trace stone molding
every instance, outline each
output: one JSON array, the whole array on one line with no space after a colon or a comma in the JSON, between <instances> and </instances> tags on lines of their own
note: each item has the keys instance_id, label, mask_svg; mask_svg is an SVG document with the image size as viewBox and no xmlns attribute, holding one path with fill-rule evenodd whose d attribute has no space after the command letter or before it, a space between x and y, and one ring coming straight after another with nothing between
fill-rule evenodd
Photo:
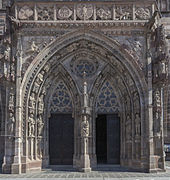
<instances>
[{"instance_id":1,"label":"stone molding","mask_svg":"<svg viewBox=\"0 0 170 180\"><path fill-rule=\"evenodd\" d=\"M119 21L125 20L126 21L131 21L138 20L136 21L144 20L146 21L150 19L155 11L156 11L157 7L154 1L148 1L144 3L138 2L126 2L122 1L116 2L101 2L63 2L65 3L57 2L56 3L52 2L37 3L31 2L27 3L15 2L15 17L17 20L24 21L47 21L60 22L64 21L69 22L76 22L81 21L85 22L94 21L108 21L112 20Z\"/></svg>"}]
</instances>

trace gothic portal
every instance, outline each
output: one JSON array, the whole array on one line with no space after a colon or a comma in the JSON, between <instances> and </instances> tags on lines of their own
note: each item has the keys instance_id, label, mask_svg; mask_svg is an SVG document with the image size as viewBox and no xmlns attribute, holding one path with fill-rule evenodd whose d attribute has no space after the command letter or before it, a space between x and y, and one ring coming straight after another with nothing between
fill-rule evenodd
<instances>
[{"instance_id":1,"label":"gothic portal","mask_svg":"<svg viewBox=\"0 0 170 180\"><path fill-rule=\"evenodd\" d=\"M163 10L165 4L155 0L133 1L93 1L89 2L81 1L54 1L8 0L0 4L0 19L2 23L0 30L1 41L0 48L0 139L1 143L0 150L0 163L4 173L25 173L46 168L52 165L71 165L79 171L90 172L100 164L114 164L142 171L155 172L165 170L165 161L164 144L170 145L168 140L170 123L168 119L168 80L169 52L169 28L167 19L169 15L169 8Z\"/></svg>"}]
</instances>

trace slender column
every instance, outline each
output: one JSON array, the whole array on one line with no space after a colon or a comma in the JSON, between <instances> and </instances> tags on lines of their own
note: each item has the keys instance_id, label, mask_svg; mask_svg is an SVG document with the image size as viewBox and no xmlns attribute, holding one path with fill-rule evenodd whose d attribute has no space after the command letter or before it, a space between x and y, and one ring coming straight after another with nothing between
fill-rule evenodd
<instances>
[{"instance_id":1,"label":"slender column","mask_svg":"<svg viewBox=\"0 0 170 180\"><path fill-rule=\"evenodd\" d=\"M22 47L21 40L21 36L19 33L18 38L17 56L18 57L17 62L16 82L16 112L15 117L16 115L15 132L14 149L14 160L11 169L11 173L16 174L20 174L21 172L21 128L22 130L21 123L21 88L20 90L21 84L21 75L22 57Z\"/></svg>"},{"instance_id":2,"label":"slender column","mask_svg":"<svg viewBox=\"0 0 170 180\"><path fill-rule=\"evenodd\" d=\"M150 31L147 35L147 58L148 74L148 147L149 149L148 154L149 152L148 156L149 160L148 158L149 164L148 171L152 171L153 170L155 165L154 148L153 131L153 95L152 78L152 65L151 50L150 44L151 38L151 34Z\"/></svg>"}]
</instances>

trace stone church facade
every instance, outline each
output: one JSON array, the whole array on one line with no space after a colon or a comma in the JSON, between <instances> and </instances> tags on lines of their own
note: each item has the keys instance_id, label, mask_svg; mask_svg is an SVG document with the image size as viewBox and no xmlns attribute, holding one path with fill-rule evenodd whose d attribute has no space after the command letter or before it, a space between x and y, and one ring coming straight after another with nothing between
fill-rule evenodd
<instances>
[{"instance_id":1,"label":"stone church facade","mask_svg":"<svg viewBox=\"0 0 170 180\"><path fill-rule=\"evenodd\" d=\"M117 0L71 1L63 0L59 1L35 0L8 0L0 2L0 121L0 165L4 173L11 173L15 174L41 170L52 165L71 165L79 171L88 172L94 169L100 164L118 164L122 166L147 172L165 171L165 159L164 144L170 144L170 101L169 97L170 91L168 87L170 40L170 5L168 0L141 0Z\"/></svg>"}]
</instances>

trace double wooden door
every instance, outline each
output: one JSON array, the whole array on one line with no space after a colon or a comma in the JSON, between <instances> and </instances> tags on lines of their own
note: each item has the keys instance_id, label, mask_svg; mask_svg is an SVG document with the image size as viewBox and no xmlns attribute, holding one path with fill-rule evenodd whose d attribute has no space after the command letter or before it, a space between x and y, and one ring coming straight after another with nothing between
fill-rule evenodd
<instances>
[{"instance_id":1,"label":"double wooden door","mask_svg":"<svg viewBox=\"0 0 170 180\"><path fill-rule=\"evenodd\" d=\"M96 120L96 150L97 160L98 164L120 164L120 122L119 118L117 114L113 114L111 115L98 115L97 119Z\"/></svg>"},{"instance_id":2,"label":"double wooden door","mask_svg":"<svg viewBox=\"0 0 170 180\"><path fill-rule=\"evenodd\" d=\"M50 119L49 122L49 151L50 161L50 165L69 165L73 164L74 143L74 120L71 115L72 114L52 114Z\"/></svg>"}]
</instances>

